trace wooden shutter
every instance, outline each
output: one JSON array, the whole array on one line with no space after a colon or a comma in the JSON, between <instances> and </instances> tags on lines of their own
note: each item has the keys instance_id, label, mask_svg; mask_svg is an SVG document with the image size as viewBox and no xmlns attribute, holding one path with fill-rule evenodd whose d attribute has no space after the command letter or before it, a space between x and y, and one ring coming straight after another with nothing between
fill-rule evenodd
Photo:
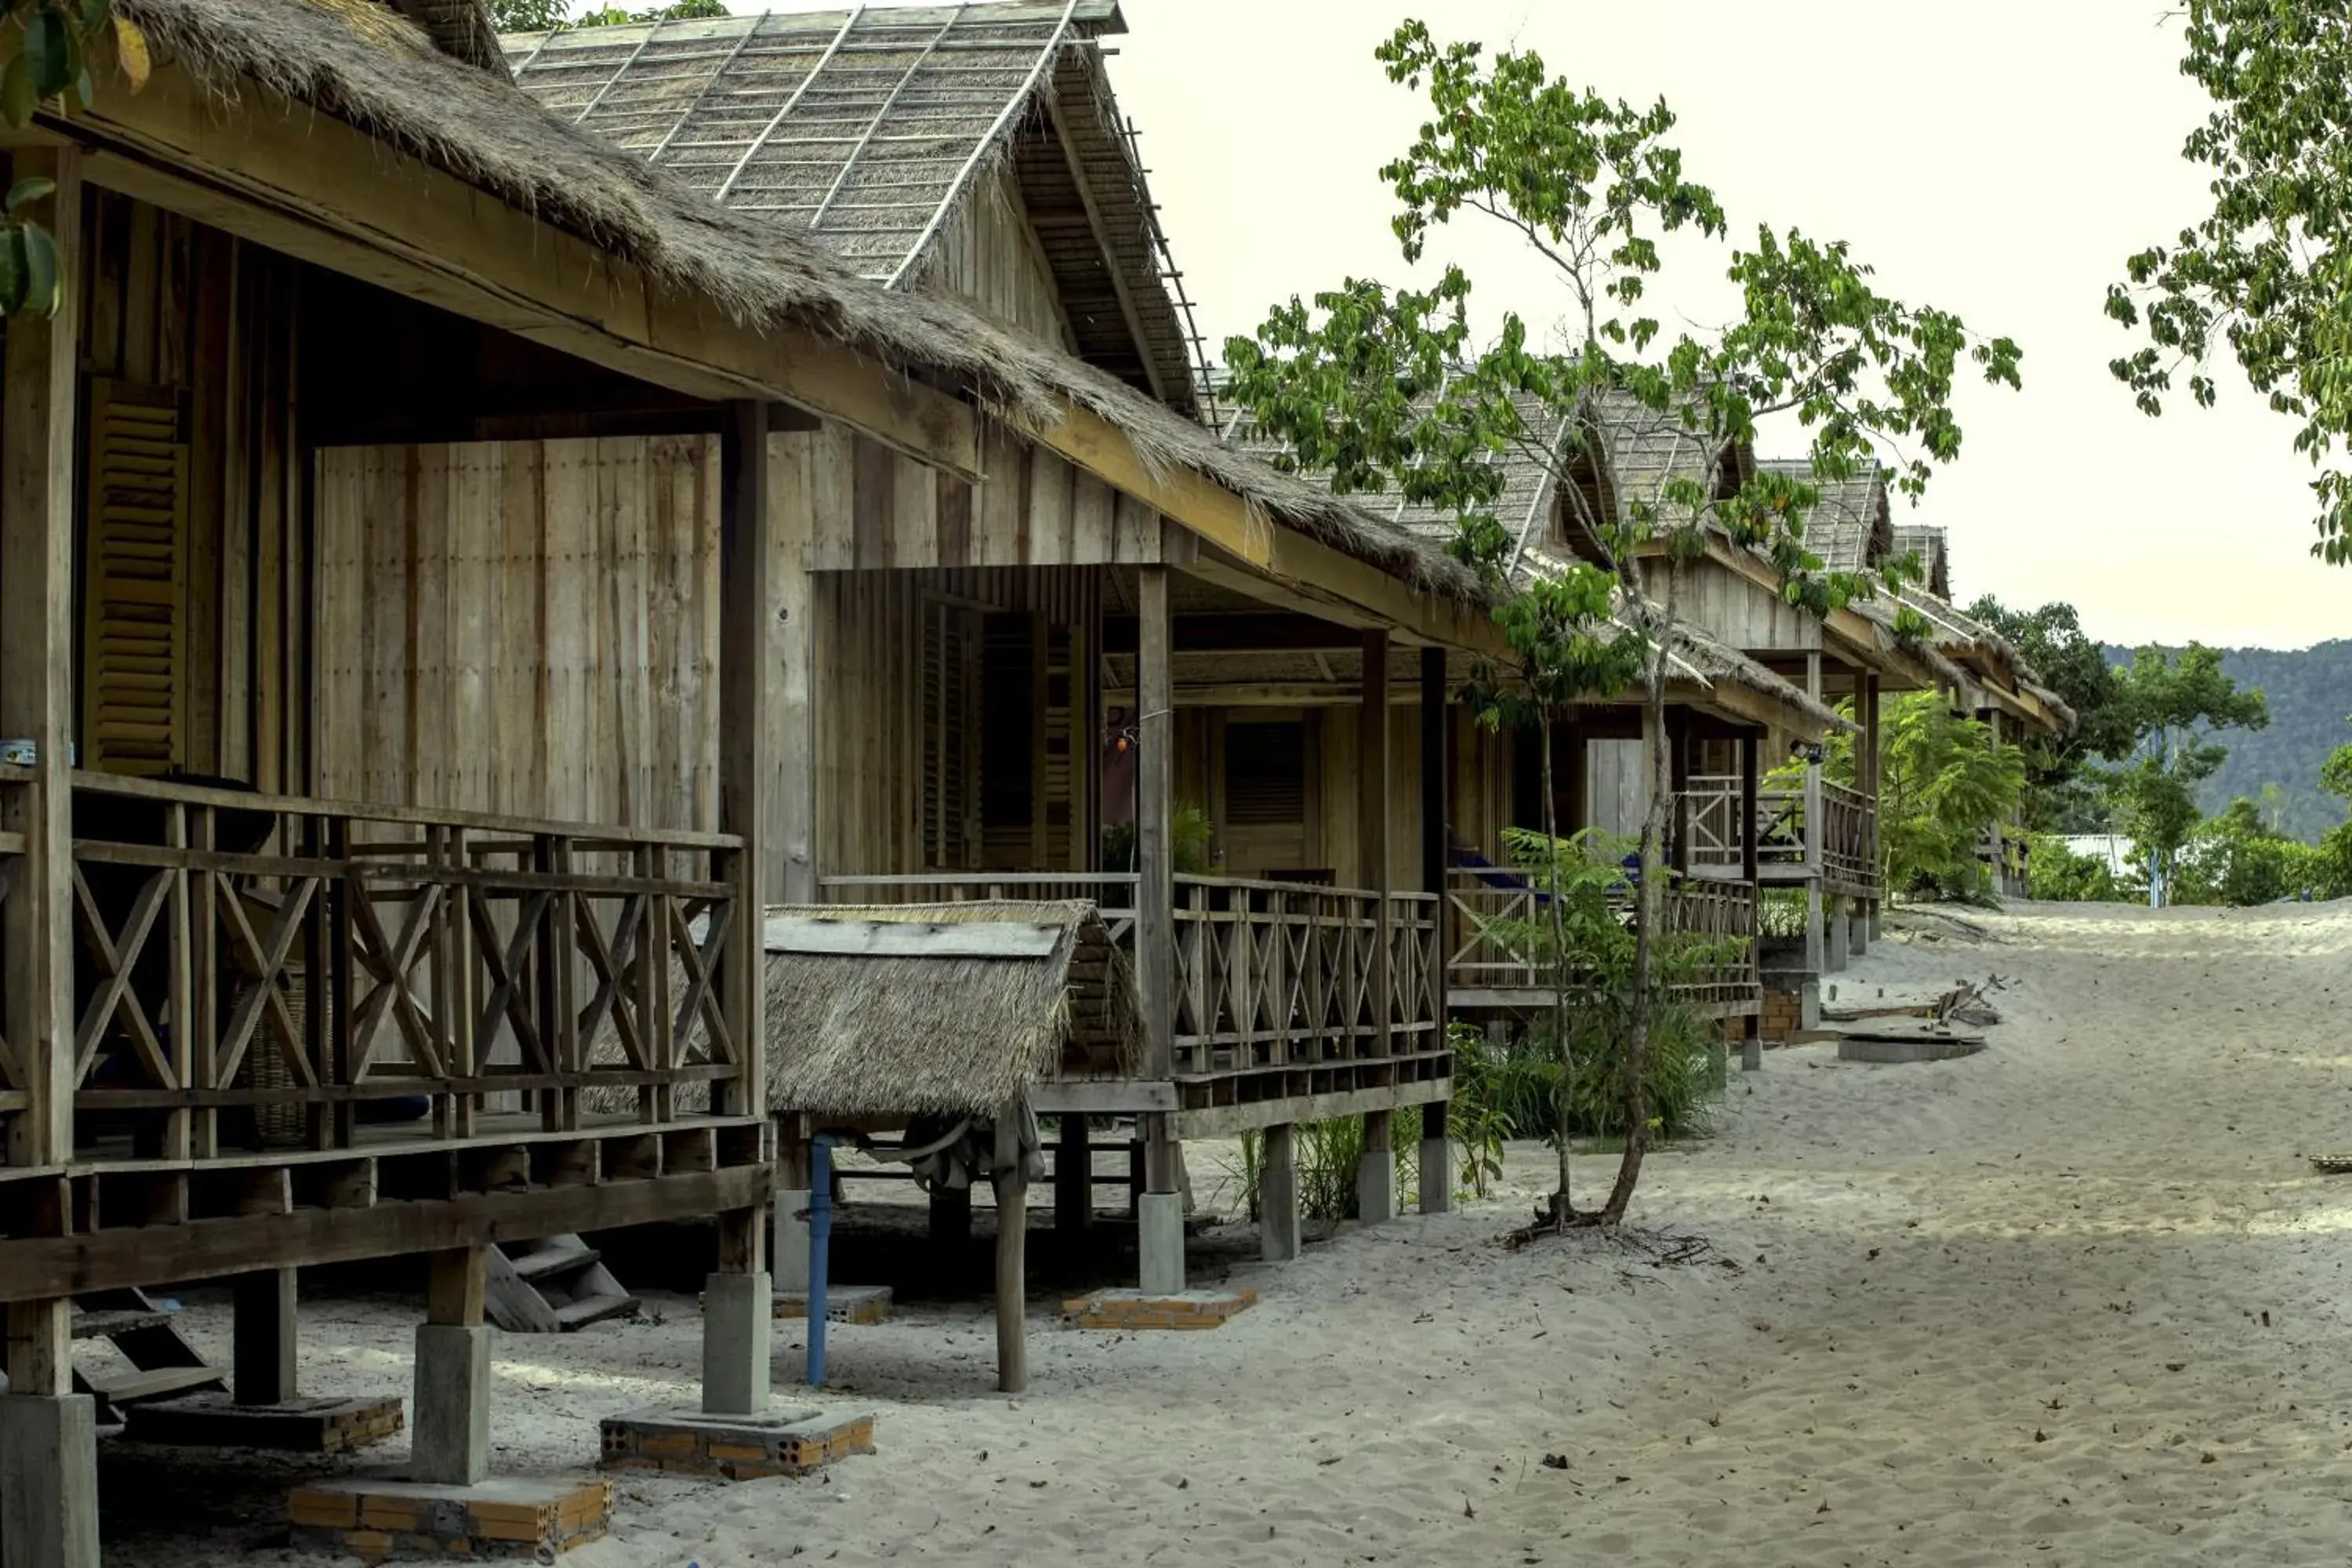
<instances>
[{"instance_id":1,"label":"wooden shutter","mask_svg":"<svg viewBox=\"0 0 2352 1568\"><path fill-rule=\"evenodd\" d=\"M160 774L183 759L184 706L187 448L181 439L177 400L166 393L100 379L91 384L85 594L83 766L124 773Z\"/></svg>"},{"instance_id":2,"label":"wooden shutter","mask_svg":"<svg viewBox=\"0 0 2352 1568\"><path fill-rule=\"evenodd\" d=\"M943 603L930 602L924 605L922 665L924 742L921 790L923 858L925 868L966 869L972 866L971 845L978 832L978 731L975 720L979 642L971 612Z\"/></svg>"}]
</instances>

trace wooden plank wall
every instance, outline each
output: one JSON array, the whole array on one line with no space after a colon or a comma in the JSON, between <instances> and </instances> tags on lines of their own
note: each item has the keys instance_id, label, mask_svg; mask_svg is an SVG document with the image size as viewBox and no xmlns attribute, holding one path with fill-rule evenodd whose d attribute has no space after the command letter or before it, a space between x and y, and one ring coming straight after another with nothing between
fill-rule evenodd
<instances>
[{"instance_id":1,"label":"wooden plank wall","mask_svg":"<svg viewBox=\"0 0 2352 1568\"><path fill-rule=\"evenodd\" d=\"M176 765L186 771L245 780L265 789L306 789L311 778L312 728L307 721L311 605L300 454L295 441L294 320L300 282L299 264L117 193L90 189L85 209L83 374L170 395L182 409L180 441L188 447L183 654L174 693L183 717Z\"/></svg>"},{"instance_id":2,"label":"wooden plank wall","mask_svg":"<svg viewBox=\"0 0 2352 1568\"><path fill-rule=\"evenodd\" d=\"M319 460L321 749L319 791L327 795L650 826L708 828L716 823L719 563L717 441L701 437L328 449Z\"/></svg>"},{"instance_id":3,"label":"wooden plank wall","mask_svg":"<svg viewBox=\"0 0 2352 1568\"><path fill-rule=\"evenodd\" d=\"M1001 426L990 426L983 442L984 481L974 486L836 426L782 437L802 472L791 482L806 508L808 571L1134 564L1171 560L1160 515L1050 452L1041 451Z\"/></svg>"},{"instance_id":4,"label":"wooden plank wall","mask_svg":"<svg viewBox=\"0 0 2352 1568\"><path fill-rule=\"evenodd\" d=\"M919 282L923 289L956 296L994 321L1066 350L1074 342L1059 304L1059 291L1027 219L1018 177L1009 160L1003 160L982 175L935 238Z\"/></svg>"},{"instance_id":5,"label":"wooden plank wall","mask_svg":"<svg viewBox=\"0 0 2352 1568\"><path fill-rule=\"evenodd\" d=\"M1822 625L1817 619L1790 605L1767 588L1708 560L1689 566L1684 578L1682 615L1729 647L1745 651L1813 649L1822 647Z\"/></svg>"},{"instance_id":6,"label":"wooden plank wall","mask_svg":"<svg viewBox=\"0 0 2352 1568\"><path fill-rule=\"evenodd\" d=\"M1641 832L1650 794L1648 772L1643 742L1625 739L1590 739L1585 742L1585 821L1562 826L1564 833L1575 827L1596 826L1610 834L1633 837Z\"/></svg>"}]
</instances>

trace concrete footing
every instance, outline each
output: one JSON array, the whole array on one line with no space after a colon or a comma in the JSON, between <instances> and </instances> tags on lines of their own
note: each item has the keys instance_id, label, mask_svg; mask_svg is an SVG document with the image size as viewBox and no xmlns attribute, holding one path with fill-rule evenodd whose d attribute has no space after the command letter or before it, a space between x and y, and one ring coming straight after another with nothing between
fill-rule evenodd
<instances>
[{"instance_id":1,"label":"concrete footing","mask_svg":"<svg viewBox=\"0 0 2352 1568\"><path fill-rule=\"evenodd\" d=\"M295 1546L353 1556L369 1564L396 1559L519 1559L543 1563L605 1534L611 1510L611 1483L602 1479L497 1479L466 1487L391 1479L352 1478L318 1481L289 1494L288 1516Z\"/></svg>"},{"instance_id":2,"label":"concrete footing","mask_svg":"<svg viewBox=\"0 0 2352 1568\"><path fill-rule=\"evenodd\" d=\"M1447 1139L1424 1137L1419 1145L1418 1208L1423 1215L1449 1213L1453 1206L1453 1167L1451 1144Z\"/></svg>"},{"instance_id":3,"label":"concrete footing","mask_svg":"<svg viewBox=\"0 0 2352 1568\"><path fill-rule=\"evenodd\" d=\"M95 1405L89 1395L0 1394L0 1564L7 1568L100 1568Z\"/></svg>"},{"instance_id":4,"label":"concrete footing","mask_svg":"<svg viewBox=\"0 0 2352 1568\"><path fill-rule=\"evenodd\" d=\"M1255 1289L1205 1289L1157 1293L1145 1290L1107 1289L1063 1302L1065 1321L1078 1328L1124 1330L1202 1330L1218 1328L1257 1300Z\"/></svg>"},{"instance_id":5,"label":"concrete footing","mask_svg":"<svg viewBox=\"0 0 2352 1568\"><path fill-rule=\"evenodd\" d=\"M780 1292L805 1292L809 1285L810 1245L810 1224L807 1216L813 1196L808 1190L778 1190L772 1209L772 1236L769 1258L776 1286Z\"/></svg>"},{"instance_id":6,"label":"concrete footing","mask_svg":"<svg viewBox=\"0 0 2352 1568\"><path fill-rule=\"evenodd\" d=\"M824 1317L828 1323L871 1325L887 1320L894 1299L890 1286L845 1286L829 1282ZM806 1320L810 1300L805 1289L779 1289L773 1295L773 1318L780 1320Z\"/></svg>"},{"instance_id":7,"label":"concrete footing","mask_svg":"<svg viewBox=\"0 0 2352 1568\"><path fill-rule=\"evenodd\" d=\"M130 1441L194 1447L227 1447L320 1454L347 1452L395 1436L405 1426L403 1402L397 1397L358 1398L298 1397L267 1405L243 1405L220 1393L206 1393L126 1407L123 1436Z\"/></svg>"},{"instance_id":8,"label":"concrete footing","mask_svg":"<svg viewBox=\"0 0 2352 1568\"><path fill-rule=\"evenodd\" d=\"M1291 1124L1270 1126L1265 1131L1259 1187L1261 1256L1264 1260L1276 1262L1293 1260L1299 1255L1301 1236L1296 1167L1296 1135Z\"/></svg>"},{"instance_id":9,"label":"concrete footing","mask_svg":"<svg viewBox=\"0 0 2352 1568\"><path fill-rule=\"evenodd\" d=\"M1139 1195L1138 1206L1139 1286L1144 1294L1171 1295L1185 1289L1184 1215L1182 1195L1176 1192L1147 1192Z\"/></svg>"},{"instance_id":10,"label":"concrete footing","mask_svg":"<svg viewBox=\"0 0 2352 1568\"><path fill-rule=\"evenodd\" d=\"M871 1413L828 1415L812 1407L773 1411L763 1416L717 1415L677 1411L652 1411L606 1418L602 1424L602 1465L608 1468L656 1469L737 1480L800 1476L848 1456L875 1452L875 1415Z\"/></svg>"},{"instance_id":11,"label":"concrete footing","mask_svg":"<svg viewBox=\"0 0 2352 1568\"><path fill-rule=\"evenodd\" d=\"M424 1324L416 1329L411 1480L426 1485L468 1487L486 1480L489 1466L488 1417L491 1330L482 1325Z\"/></svg>"},{"instance_id":12,"label":"concrete footing","mask_svg":"<svg viewBox=\"0 0 2352 1568\"><path fill-rule=\"evenodd\" d=\"M1382 1147L1376 1150L1368 1148L1360 1158L1357 1184L1359 1217L1366 1225L1382 1223L1394 1217L1396 1213L1394 1153L1390 1148Z\"/></svg>"},{"instance_id":13,"label":"concrete footing","mask_svg":"<svg viewBox=\"0 0 2352 1568\"><path fill-rule=\"evenodd\" d=\"M768 1410L772 1383L771 1349L775 1293L769 1275L763 1271L715 1273L708 1278L704 1299L703 1352L703 1411L709 1415L757 1415Z\"/></svg>"},{"instance_id":14,"label":"concrete footing","mask_svg":"<svg viewBox=\"0 0 2352 1568\"><path fill-rule=\"evenodd\" d=\"M1827 900L1823 964L1827 973L1841 973L1850 965L1850 941L1853 926L1849 902L1842 898Z\"/></svg>"}]
</instances>

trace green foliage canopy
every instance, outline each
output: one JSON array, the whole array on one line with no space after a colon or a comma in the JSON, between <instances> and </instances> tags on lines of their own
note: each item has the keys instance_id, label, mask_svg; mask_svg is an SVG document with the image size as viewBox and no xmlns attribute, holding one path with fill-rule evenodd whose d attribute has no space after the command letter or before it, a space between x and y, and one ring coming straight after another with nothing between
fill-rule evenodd
<instances>
[{"instance_id":1,"label":"green foliage canopy","mask_svg":"<svg viewBox=\"0 0 2352 1568\"><path fill-rule=\"evenodd\" d=\"M2352 429L2352 21L2342 0L2187 0L2183 71L2206 89L2214 109L2184 142L2183 157L2209 172L2212 210L2168 245L2153 245L2128 258L2126 280L2110 286L2106 312L2147 342L2110 364L2147 414L2158 415L2184 369L2190 399L2207 407L2219 396L2210 363L2225 347L2273 409L2300 421L2293 444L2315 468L2317 555L2336 565L2352 562L2352 477L2344 451Z\"/></svg>"},{"instance_id":2,"label":"green foliage canopy","mask_svg":"<svg viewBox=\"0 0 2352 1568\"><path fill-rule=\"evenodd\" d=\"M2151 883L2162 900L2170 898L2183 849L2201 821L2195 787L2220 768L2228 752L2210 736L2219 729L2263 729L2269 719L2262 692L2242 689L2221 669L2219 651L2193 643L2176 657L2155 646L2138 649L2132 664L2117 672L2123 703L2132 721L2135 741L2130 765L2105 773L2105 782L2124 825L2147 859Z\"/></svg>"},{"instance_id":3,"label":"green foliage canopy","mask_svg":"<svg viewBox=\"0 0 2352 1568\"><path fill-rule=\"evenodd\" d=\"M1976 851L1982 833L2012 817L2025 785L2026 763L2020 749L1995 741L1988 725L1951 712L1940 692L1913 692L1888 700L1882 709L1882 766L1879 821L1887 884L1895 892L1918 896L1979 900L1989 896L1988 871Z\"/></svg>"}]
</instances>

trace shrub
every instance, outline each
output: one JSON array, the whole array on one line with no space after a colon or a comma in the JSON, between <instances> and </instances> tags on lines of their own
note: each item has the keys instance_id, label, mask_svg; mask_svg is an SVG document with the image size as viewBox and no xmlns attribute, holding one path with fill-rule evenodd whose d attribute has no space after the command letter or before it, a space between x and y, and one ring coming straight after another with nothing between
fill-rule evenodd
<instances>
[{"instance_id":1,"label":"shrub","mask_svg":"<svg viewBox=\"0 0 2352 1568\"><path fill-rule=\"evenodd\" d=\"M2146 896L2117 878L2105 859L2074 854L2059 837L2042 835L2032 840L2029 863L2030 894L2035 900L2072 902L2135 902Z\"/></svg>"}]
</instances>

